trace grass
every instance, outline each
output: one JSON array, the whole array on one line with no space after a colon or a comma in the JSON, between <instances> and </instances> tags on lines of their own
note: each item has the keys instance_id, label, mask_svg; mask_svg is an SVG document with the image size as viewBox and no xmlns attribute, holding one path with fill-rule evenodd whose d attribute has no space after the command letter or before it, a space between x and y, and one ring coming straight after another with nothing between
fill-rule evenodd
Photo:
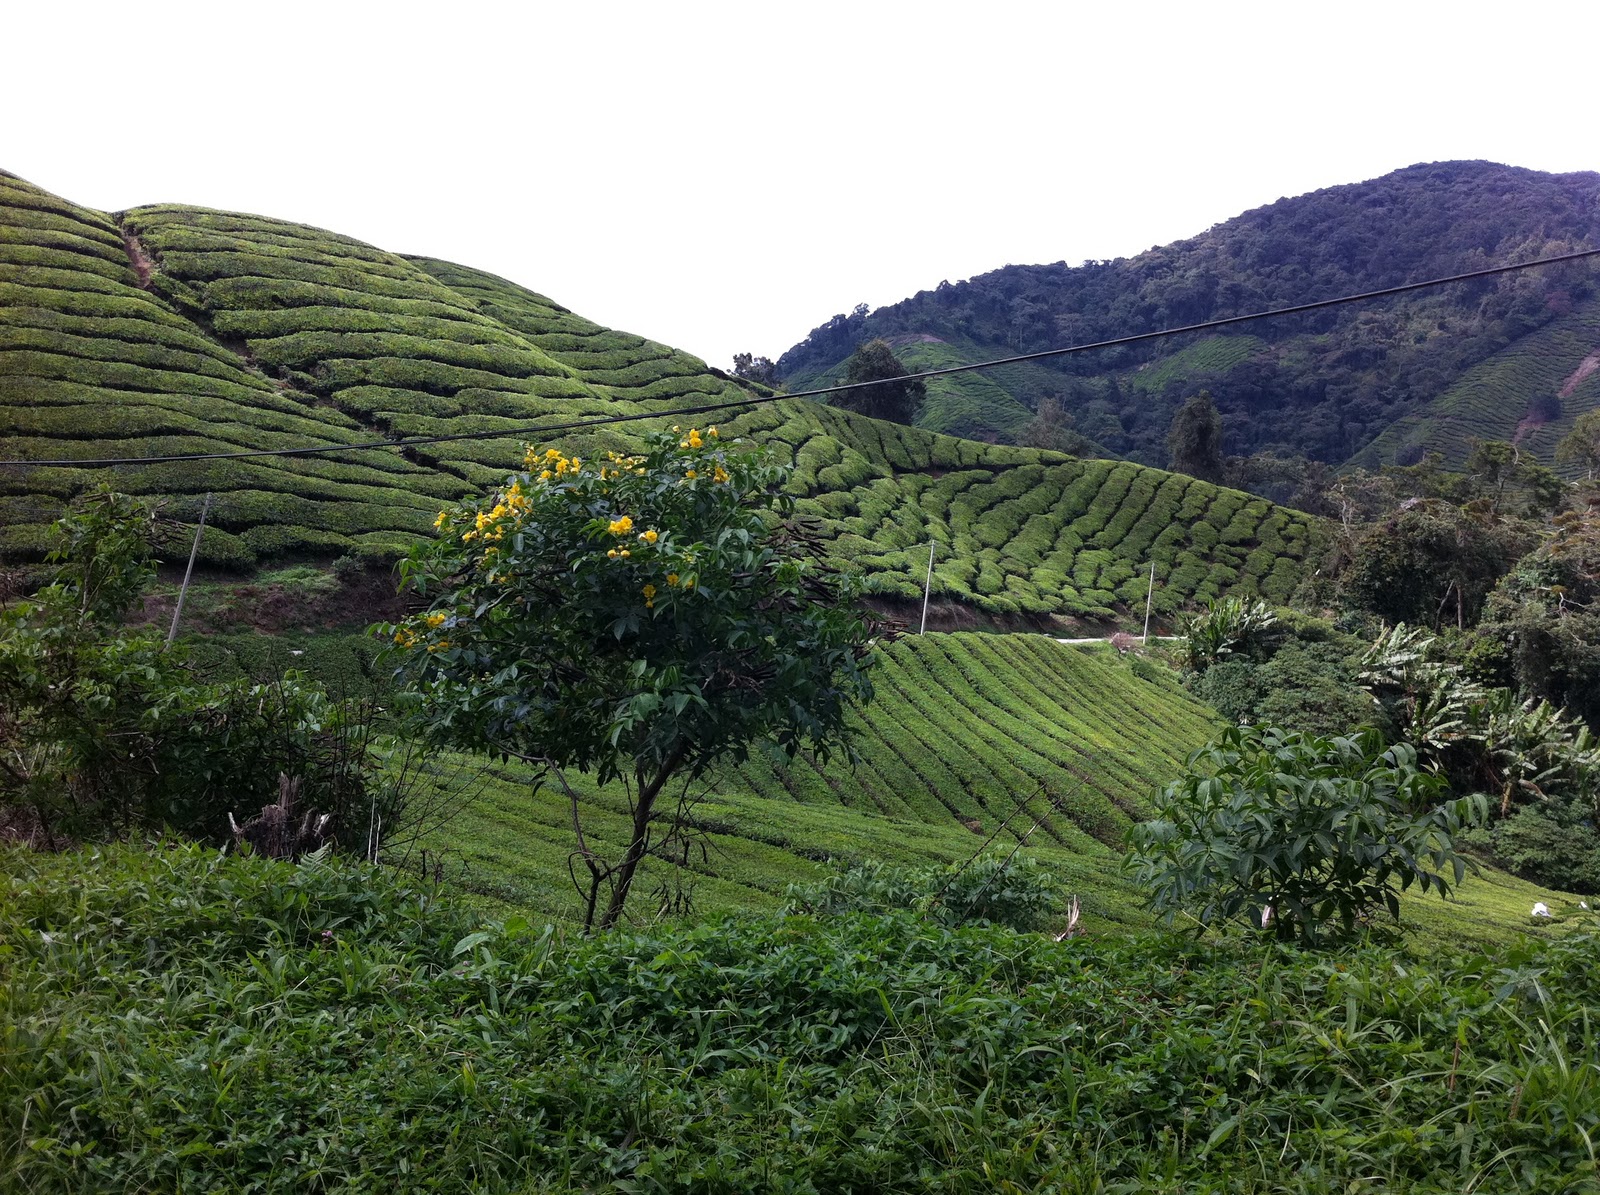
<instances>
[{"instance_id":1,"label":"grass","mask_svg":"<svg viewBox=\"0 0 1600 1195\"><path fill-rule=\"evenodd\" d=\"M1062 942L1001 929L946 929L908 915L745 918L582 940L514 918L484 924L381 873L323 862L287 865L186 848L120 848L55 856L5 852L0 924L6 959L0 989L0 1186L24 1191L157 1190L815 1192L1533 1192L1594 1193L1600 1111L1594 931L1443 956L1366 947L1331 956L1225 941L1099 935Z\"/></svg>"},{"instance_id":2,"label":"grass","mask_svg":"<svg viewBox=\"0 0 1600 1195\"><path fill-rule=\"evenodd\" d=\"M214 495L201 561L241 571L307 556L392 558L425 533L439 507L502 478L541 419L640 413L745 397L747 392L694 357L641 337L600 327L544 297L486 273L431 259L403 257L329 232L266 218L162 204L112 217L73 206L8 175L0 179L0 441L5 453L31 459L211 452L478 431L504 434L421 449L121 468L109 475L120 489L169 499L173 516L192 523L207 492ZM724 428L772 444L796 465L795 487L836 562L862 569L887 601L918 598L928 539L940 545L934 592L989 617L1112 619L1139 603L1149 558L1155 558L1161 613L1225 591L1283 599L1299 578L1314 529L1306 518L1206 486L1131 466L985 444L871 421L798 400L724 421ZM37 558L46 523L63 501L104 474L45 466L0 476L0 555ZM999 379L935 390L954 430L988 434L956 411L989 405L971 386L1043 384L1021 366ZM643 424L566 438L569 450L630 448ZM130 247L153 266L145 283L129 258ZM929 342L909 350L937 356L957 349Z\"/></svg>"}]
</instances>

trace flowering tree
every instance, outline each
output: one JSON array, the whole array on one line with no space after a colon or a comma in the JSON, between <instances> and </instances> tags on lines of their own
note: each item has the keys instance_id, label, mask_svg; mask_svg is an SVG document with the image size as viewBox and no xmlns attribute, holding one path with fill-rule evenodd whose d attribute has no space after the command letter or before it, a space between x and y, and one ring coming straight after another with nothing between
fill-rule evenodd
<instances>
[{"instance_id":1,"label":"flowering tree","mask_svg":"<svg viewBox=\"0 0 1600 1195\"><path fill-rule=\"evenodd\" d=\"M610 454L600 463L531 448L520 472L484 502L439 515L440 538L416 550L405 566L407 578L431 603L426 611L388 628L418 699L425 729L435 742L527 760L562 782L565 767L624 783L631 803L631 839L619 862L605 863L588 846L570 788L577 854L588 871L586 925L593 925L602 889L610 888L600 927L619 920L638 865L651 850L657 798L675 776L692 779L721 758L742 758L753 740L771 738L791 754L807 743L823 754L843 739L848 708L871 697L869 644L878 627L853 605L853 585L815 562L812 544L790 519L792 502L782 491L788 472L751 445L721 442L713 429L657 435L642 455Z\"/></svg>"}]
</instances>

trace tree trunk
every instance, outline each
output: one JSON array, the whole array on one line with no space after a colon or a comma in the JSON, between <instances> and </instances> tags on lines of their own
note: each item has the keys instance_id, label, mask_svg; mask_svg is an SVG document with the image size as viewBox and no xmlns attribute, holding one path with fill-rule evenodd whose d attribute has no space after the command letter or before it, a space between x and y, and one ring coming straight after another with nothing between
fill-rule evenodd
<instances>
[{"instance_id":1,"label":"tree trunk","mask_svg":"<svg viewBox=\"0 0 1600 1195\"><path fill-rule=\"evenodd\" d=\"M639 775L639 795L634 811L631 840L626 854L618 869L618 877L609 902L599 924L601 930L612 929L619 921L637 868L648 852L651 816L656 798L667 781L682 762L683 752L675 753L664 762L653 779L647 785Z\"/></svg>"}]
</instances>

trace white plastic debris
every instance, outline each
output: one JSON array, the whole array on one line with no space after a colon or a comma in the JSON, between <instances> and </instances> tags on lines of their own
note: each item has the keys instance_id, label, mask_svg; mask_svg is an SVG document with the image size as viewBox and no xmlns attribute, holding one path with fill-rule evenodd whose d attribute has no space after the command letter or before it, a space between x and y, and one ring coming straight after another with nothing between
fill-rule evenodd
<instances>
[{"instance_id":1,"label":"white plastic debris","mask_svg":"<svg viewBox=\"0 0 1600 1195\"><path fill-rule=\"evenodd\" d=\"M1530 916L1538 918L1548 918L1552 916L1548 907L1543 901L1534 903Z\"/></svg>"}]
</instances>

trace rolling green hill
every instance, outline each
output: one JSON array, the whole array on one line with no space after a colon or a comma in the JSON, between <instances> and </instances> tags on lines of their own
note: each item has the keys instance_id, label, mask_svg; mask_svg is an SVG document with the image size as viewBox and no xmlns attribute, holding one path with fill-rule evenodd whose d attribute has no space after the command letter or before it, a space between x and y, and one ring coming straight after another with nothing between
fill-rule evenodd
<instances>
[{"instance_id":1,"label":"rolling green hill","mask_svg":"<svg viewBox=\"0 0 1600 1195\"><path fill-rule=\"evenodd\" d=\"M1151 799L1220 724L1214 712L1184 691L1169 670L1108 650L1066 646L1044 636L961 634L905 637L888 648L875 680L878 697L856 720L859 764L836 759L821 767L805 756L787 766L760 753L711 777L692 816L705 832L705 854L693 850L682 868L651 859L640 873L636 917L651 916L653 890L661 899L687 887L697 915L778 905L788 884L821 876L827 866L869 859L911 865L965 860L994 834L1003 851L1022 837L1083 900L1085 923L1099 929L1150 925L1137 890L1118 871L1124 827L1147 814ZM566 871L573 844L570 806L555 785L531 794L531 773L516 765L491 767L479 798L424 840L465 887L487 898L561 919L579 916L580 904ZM1407 899L1405 915L1434 939L1486 943L1525 923L1533 901L1558 899L1542 889L1495 873L1466 883L1458 901ZM602 852L620 853L629 830L622 794L571 778L580 798L587 838Z\"/></svg>"},{"instance_id":2,"label":"rolling green hill","mask_svg":"<svg viewBox=\"0 0 1600 1195\"><path fill-rule=\"evenodd\" d=\"M1518 273L1295 317L1251 322L1246 336L1178 337L1039 362L1027 374L987 374L988 388L928 402L918 421L933 429L1012 442L1043 395L1059 395L1074 416L1078 432L1114 452L1148 465L1167 463L1166 435L1175 412L1189 396L1209 388L1225 418L1226 451L1242 456L1259 450L1335 463L1440 447L1454 459L1462 437L1491 434L1508 439L1526 415L1596 350L1597 263L1590 261ZM1278 201L1214 226L1198 236L1115 261L1013 266L936 288L877 310L834 316L778 358L779 376L796 387L832 373L864 342L878 336L895 345L937 345L945 365L1096 342L1358 293L1600 246L1600 173L1545 174L1482 161L1415 165L1372 180ZM1600 399L1591 387L1562 399L1567 418L1594 407ZM1526 358L1544 363L1530 375Z\"/></svg>"},{"instance_id":3,"label":"rolling green hill","mask_svg":"<svg viewBox=\"0 0 1600 1195\"><path fill-rule=\"evenodd\" d=\"M207 492L215 495L202 554L207 563L241 569L285 559L391 558L428 531L438 508L496 480L520 457L530 423L642 413L751 398L751 392L691 356L637 336L601 328L548 299L487 273L430 259L401 257L337 234L266 218L162 204L112 216L79 207L7 174L0 178L0 456L37 460L206 453L480 432L486 437L417 448L91 469L35 467L0 469L0 552L23 559L40 552L44 525L70 495L98 480L169 500L169 513L192 523ZM972 442L865 419L796 399L757 407L722 422L724 430L769 442L794 462L802 512L817 518L835 559L860 567L886 598L919 598L928 540L938 541L935 593L992 615L1109 617L1141 599L1148 562L1155 561L1161 611L1226 591L1283 598L1296 583L1315 531L1306 517L1229 490L1131 465ZM645 423L564 436L563 443L585 451L632 446Z\"/></svg>"}]
</instances>

